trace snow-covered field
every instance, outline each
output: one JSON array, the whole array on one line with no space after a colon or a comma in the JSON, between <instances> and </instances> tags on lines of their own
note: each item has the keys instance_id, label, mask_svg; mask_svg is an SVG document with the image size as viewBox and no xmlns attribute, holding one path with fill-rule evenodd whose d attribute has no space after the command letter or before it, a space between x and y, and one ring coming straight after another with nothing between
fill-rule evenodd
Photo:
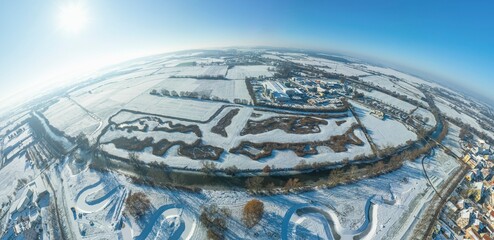
<instances>
[{"instance_id":1,"label":"snow-covered field","mask_svg":"<svg viewBox=\"0 0 494 240\"><path fill-rule=\"evenodd\" d=\"M304 192L264 196L253 195L240 188L231 189L227 186L209 186L205 182L203 190L196 192L167 188L151 187L119 174L127 174L125 168L103 173L95 171L69 157L58 159L43 156L51 155L33 134L27 123L18 134L6 136L6 132L31 115L39 119L50 137L60 142L67 151L74 149L73 143L51 131L40 115L45 116L51 125L71 136L84 132L94 141L102 129L108 130L100 139L102 150L127 159L130 151L118 148L110 141L122 137L142 140L151 137L154 143L164 139L192 144L200 139L203 145L210 145L224 149L218 160L194 160L179 154L179 146L174 146L161 156L153 155L152 146L138 152L139 159L147 163L154 162L163 163L174 168L175 173L201 170L205 161L214 162L219 170L234 166L241 170L260 170L266 166L292 173L300 163L337 163L353 159L357 156L373 154L363 130L355 129L354 135L364 142L363 146L347 145L348 151L337 152L326 146L317 146L318 154L300 157L292 150L274 150L270 156L255 160L230 150L246 141L254 143L302 143L301 148L344 134L357 121L349 110L346 116L323 118L319 114L232 103L235 98L251 100L245 82L246 77L274 76L277 61L286 61L313 66L328 72L357 77L361 80L407 96L426 105L420 84L443 88L439 85L392 69L345 61L333 56L326 59L303 53L270 52L257 49L253 54L273 60L239 57L244 50L222 57L216 52L209 57L202 51L150 57L128 62L120 67L113 67L89 77L94 83L75 86L43 112L28 111L0 122L0 206L0 227L9 221L1 215L12 210L11 203L19 203L26 188L15 190L19 182L50 181L56 191L49 190L51 199L56 197L59 211L71 232L68 238L75 239L207 239L207 230L199 221L202 207L212 204L231 209L231 217L227 222L226 239L332 239L405 239L411 236L414 227L426 210L434 193L424 174L420 159L405 162L404 166L390 173L326 189L317 188ZM404 146L408 140L415 140L417 135L399 120L388 116L383 120L370 115L371 109L362 104L350 100L358 117L379 149L389 146ZM313 132L302 134L293 133L293 128L307 129L308 125L283 129L271 129L267 132L240 134L249 120L258 122L277 117L301 117L303 113L328 123L318 125ZM425 158L424 166L434 187L440 188L460 164L437 147L429 158ZM432 128L436 123L433 114L429 111L376 90L369 92L358 89L365 95L417 116L428 118L427 127ZM126 213L126 197L135 192L143 192L151 199L152 209L141 218L135 218ZM242 211L245 203L255 197L264 203L265 212L260 223L251 229L246 228L242 222ZM461 120L484 132L477 120L441 97L434 96L437 106L444 115ZM230 103L215 101L151 95L150 91L163 89L179 92L195 92L228 100ZM443 143L459 156L462 152L458 126L451 124ZM33 167L27 157L37 153L21 149L31 144L40 152L41 164L48 164L44 175ZM211 131L228 113L238 110L225 128L226 136ZM454 94L454 98L468 106L475 100L462 99L462 94ZM105 129L110 117L116 125L132 127L132 130L117 128L114 124ZM44 225L52 216L47 207L42 213ZM259 153L266 150L246 147L250 152ZM269 65L245 65L264 61ZM310 120L299 118L296 122L300 124ZM226 79L203 79L209 76ZM242 171L239 175L249 175L248 171ZM169 128L170 132L154 127ZM271 122L267 128L279 124Z\"/></svg>"},{"instance_id":2,"label":"snow-covered field","mask_svg":"<svg viewBox=\"0 0 494 240\"><path fill-rule=\"evenodd\" d=\"M434 100L436 105L443 114L451 118L455 119L457 118L461 120L462 122L471 126L477 130L481 132L485 132L490 137L494 138L494 133L484 130L480 125L476 119L469 115L461 111L460 108L453 108L454 105L442 98L438 97L437 96Z\"/></svg>"},{"instance_id":3,"label":"snow-covered field","mask_svg":"<svg viewBox=\"0 0 494 240\"><path fill-rule=\"evenodd\" d=\"M165 78L160 75L153 75L149 76L130 78L118 77L121 78L117 80L112 78L76 91L71 93L71 98L103 120L107 119L108 117L122 108L129 102L144 92L147 94L150 88L163 80Z\"/></svg>"},{"instance_id":4,"label":"snow-covered field","mask_svg":"<svg viewBox=\"0 0 494 240\"><path fill-rule=\"evenodd\" d=\"M424 122L427 117L428 120L425 127L432 128L436 125L436 121L434 115L429 111L423 108L419 107L418 109L414 111L413 115L416 116L420 116Z\"/></svg>"},{"instance_id":5,"label":"snow-covered field","mask_svg":"<svg viewBox=\"0 0 494 240\"><path fill-rule=\"evenodd\" d=\"M214 96L234 102L234 99L245 99L249 102L252 100L248 92L247 87L244 80L223 80L205 79L183 78L168 78L153 87L159 92L161 89L165 89L171 91L175 90L178 94L182 91L196 92L200 95Z\"/></svg>"},{"instance_id":6,"label":"snow-covered field","mask_svg":"<svg viewBox=\"0 0 494 240\"><path fill-rule=\"evenodd\" d=\"M290 60L290 61L304 65L310 65L315 66L319 69L330 73L341 74L347 76L365 76L370 74L368 72L362 71L358 65L354 65L330 60L322 58L314 57L303 57L299 58L295 58Z\"/></svg>"},{"instance_id":7,"label":"snow-covered field","mask_svg":"<svg viewBox=\"0 0 494 240\"><path fill-rule=\"evenodd\" d=\"M197 78L208 76L220 76L224 77L226 75L228 66L224 65L219 65L221 66L201 66L181 67L177 67L173 68L180 72L175 74L174 75L174 76L179 77L199 77Z\"/></svg>"},{"instance_id":8,"label":"snow-covered field","mask_svg":"<svg viewBox=\"0 0 494 240\"><path fill-rule=\"evenodd\" d=\"M218 102L205 101L190 99L176 98L162 97L151 95L147 93L144 93L127 104L126 104L124 108L131 110L139 111L154 114L165 115L179 118L183 118L200 121L205 121L217 111L224 103Z\"/></svg>"},{"instance_id":9,"label":"snow-covered field","mask_svg":"<svg viewBox=\"0 0 494 240\"><path fill-rule=\"evenodd\" d=\"M9 202L9 195L11 199L15 194L15 188L17 185L18 180L25 179L27 183L34 179L35 173L32 167L24 154L21 154L13 159L12 161L2 168L0 170L0 176L2 176L0 179L0 204Z\"/></svg>"},{"instance_id":10,"label":"snow-covered field","mask_svg":"<svg viewBox=\"0 0 494 240\"><path fill-rule=\"evenodd\" d=\"M91 116L79 106L72 101L66 98L61 98L58 102L52 105L43 113L45 117L49 120L50 124L56 128L66 133L67 135L75 137L81 132L85 133L87 135L91 135L100 126L100 122L98 120Z\"/></svg>"},{"instance_id":11,"label":"snow-covered field","mask_svg":"<svg viewBox=\"0 0 494 240\"><path fill-rule=\"evenodd\" d=\"M461 141L459 137L460 129L459 127L451 123L449 123L448 133L442 143L443 144L449 148L458 156L462 156L463 152L461 147L460 144Z\"/></svg>"},{"instance_id":12,"label":"snow-covered field","mask_svg":"<svg viewBox=\"0 0 494 240\"><path fill-rule=\"evenodd\" d=\"M268 68L274 68L271 66L260 65L256 65L254 66L234 66L233 68L229 69L226 78L231 79L239 79L243 80L247 77L258 77L262 76L269 77L273 76L274 72L268 71Z\"/></svg>"},{"instance_id":13,"label":"snow-covered field","mask_svg":"<svg viewBox=\"0 0 494 240\"><path fill-rule=\"evenodd\" d=\"M348 145L348 152L335 152L327 147L318 147L319 154L307 156L303 158L299 157L291 150L273 151L272 156L255 161L244 155L228 153L228 150L238 145L243 141L249 141L257 143L269 142L290 143L318 141L324 141L335 135L343 134L356 122L353 116L331 119L326 119L328 125L319 125L321 132L310 134L297 134L287 133L279 129L254 135L251 134L240 136L240 132L253 112L253 108L236 106L240 111L232 120L232 124L226 127L227 137L222 137L209 131L225 115L234 107L225 108L218 116L208 123L194 123L172 119L162 118L163 121L171 121L175 124L180 123L186 125L194 124L200 128L203 135L201 139L205 144L222 147L225 151L217 162L219 168L235 166L241 169L261 169L266 165L273 165L285 168L291 168L299 164L300 160L305 159L308 163L319 162L337 162L346 158L351 159L357 155L368 154L372 152L363 132L359 129L355 130L355 135L364 142L364 146ZM176 141L181 140L190 144L200 138L193 134L158 132L151 131L145 132L134 131L130 133L123 131L110 131L101 138L102 142L106 142L121 136L128 138L135 137L142 140L148 137L153 137L155 142L164 139ZM146 150L141 153L143 161L152 161L163 162L171 166L192 169L199 169L203 166L200 161L177 155L177 147L172 147L164 157L156 156ZM144 116L123 112L116 116L113 120L117 122L131 121ZM115 148L113 144L105 144L104 149L112 154L123 157L128 157L127 151ZM287 116L268 112L255 111L261 115L256 121L277 116ZM197 109L196 116L203 116L195 120L206 120L210 115L201 115ZM346 120L338 127L336 121ZM173 112L175 117L181 111ZM201 105L202 110L207 109ZM153 126L151 122L146 124Z\"/></svg>"},{"instance_id":14,"label":"snow-covered field","mask_svg":"<svg viewBox=\"0 0 494 240\"><path fill-rule=\"evenodd\" d=\"M370 97L376 100L381 101L386 104L401 110L405 112L410 113L417 107L409 103L386 94L380 91L374 90L373 90L369 92L365 91L363 92L365 96Z\"/></svg>"},{"instance_id":15,"label":"snow-covered field","mask_svg":"<svg viewBox=\"0 0 494 240\"><path fill-rule=\"evenodd\" d=\"M443 86L433 82L427 81L418 77L398 71L390 68L374 66L372 65L361 64L360 66L368 70L387 75L396 77L400 79L404 80L415 85L419 85L424 84L432 87L444 89L448 89Z\"/></svg>"},{"instance_id":16,"label":"snow-covered field","mask_svg":"<svg viewBox=\"0 0 494 240\"><path fill-rule=\"evenodd\" d=\"M85 191L94 187L93 183L104 184L103 191L92 198L96 200L109 195L116 186L129 192L144 192L150 199L154 209L148 215L140 220L124 217L124 225L122 230L116 232L102 225L111 225L111 220L104 216L112 216L115 208L110 204L93 212L87 212L76 221L90 233L97 229L100 235L113 236L122 236L126 239L137 237L180 239L205 239L207 230L199 221L201 207L212 204L228 208L231 212L231 216L227 221L227 230L224 235L229 239L310 239L321 238L326 239L336 233L341 236L358 236L364 239L399 239L410 237L414 225L417 221L416 216L426 208L434 193L424 176L420 160L405 163L403 167L391 173L328 189L319 189L303 193L267 196L253 196L241 190L204 190L199 193L194 193L168 189L161 189L132 184L123 176L84 171L68 178L69 186L81 185L70 189L73 203L77 205L75 196L82 196ZM424 164L436 187L441 186L458 163L440 150ZM242 223L242 210L246 202L255 198L264 202L264 213L260 223L249 230ZM335 224L333 233L331 223L326 218L328 214ZM94 226L84 225L84 223L93 220ZM304 212L294 210L303 208L311 210Z\"/></svg>"},{"instance_id":17,"label":"snow-covered field","mask_svg":"<svg viewBox=\"0 0 494 240\"><path fill-rule=\"evenodd\" d=\"M352 65L341 64L343 63L338 63L332 66L322 67L318 68L318 69L331 73L337 74L341 74L345 76L362 76L369 75L368 73L353 67L350 66Z\"/></svg>"},{"instance_id":18,"label":"snow-covered field","mask_svg":"<svg viewBox=\"0 0 494 240\"><path fill-rule=\"evenodd\" d=\"M362 77L359 79L367 83L371 83L375 85L393 92L396 92L402 95L405 95L410 98L418 101L422 103L427 106L427 103L421 99L424 95L421 91L410 85L405 82L395 82L391 81L389 77L385 76L375 75L368 76Z\"/></svg>"},{"instance_id":19,"label":"snow-covered field","mask_svg":"<svg viewBox=\"0 0 494 240\"><path fill-rule=\"evenodd\" d=\"M387 117L383 120L377 118L371 115L370 114L370 109L361 104L351 100L351 103L354 107L362 123L366 128L369 134L373 140L376 145L380 148L384 148L388 146L393 146L404 145L409 140L416 140L417 136L404 125L400 122L394 119Z\"/></svg>"},{"instance_id":20,"label":"snow-covered field","mask_svg":"<svg viewBox=\"0 0 494 240\"><path fill-rule=\"evenodd\" d=\"M74 175L67 166L63 172L65 182L65 198L68 206L74 206L73 213L74 217L70 219L73 230L79 230L72 235L79 239L83 237L92 239L104 236L108 238L131 239L189 239L194 236L198 219L195 215L193 218L189 206L185 206L182 202L176 201L173 195L168 196L161 194L159 190L130 184L126 178L109 174L104 174L86 170ZM130 192L144 192L152 199L153 208L149 215L144 218L138 220L123 214L125 201ZM115 231L121 218L123 222L121 230Z\"/></svg>"}]
</instances>

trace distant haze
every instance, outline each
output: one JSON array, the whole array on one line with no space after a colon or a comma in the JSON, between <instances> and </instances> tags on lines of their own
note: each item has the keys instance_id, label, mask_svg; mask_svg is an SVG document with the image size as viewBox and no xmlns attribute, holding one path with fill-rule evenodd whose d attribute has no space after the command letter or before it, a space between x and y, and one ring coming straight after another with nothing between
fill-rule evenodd
<instances>
[{"instance_id":1,"label":"distant haze","mask_svg":"<svg viewBox=\"0 0 494 240\"><path fill-rule=\"evenodd\" d=\"M488 1L472 3L468 2L394 1L315 1L311 2L293 1L149 1L110 0L106 1L86 0L80 1L81 9L64 8L64 3L77 1L1 1L0 6L0 67L0 94L4 98L20 90L27 91L32 84L41 85L52 79L89 71L93 69L134 57L182 49L234 46L252 46L263 45L328 50L370 57L421 71L454 83L461 88L466 87L470 93L474 91L492 100L494 68L494 28L492 16L494 2Z\"/></svg>"}]
</instances>

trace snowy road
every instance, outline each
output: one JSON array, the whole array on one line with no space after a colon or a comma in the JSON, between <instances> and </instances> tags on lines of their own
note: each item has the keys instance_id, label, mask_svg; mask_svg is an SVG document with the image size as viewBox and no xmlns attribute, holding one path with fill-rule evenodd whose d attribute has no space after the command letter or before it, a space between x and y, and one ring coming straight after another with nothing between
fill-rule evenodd
<instances>
[{"instance_id":1,"label":"snowy road","mask_svg":"<svg viewBox=\"0 0 494 240\"><path fill-rule=\"evenodd\" d=\"M196 222L191 218L183 213L184 205L180 204L170 204L168 205L164 205L155 211L151 217L148 223L139 235L134 238L138 240L143 240L148 238L148 237L152 232L155 227L159 222L159 228L155 235L154 239L159 239L159 229L161 229L162 225L168 222L169 219L175 218L179 219L179 224L174 226L174 231L169 235L167 239L175 240L182 239L190 239L192 236L196 227ZM163 215L165 219L159 218Z\"/></svg>"}]
</instances>

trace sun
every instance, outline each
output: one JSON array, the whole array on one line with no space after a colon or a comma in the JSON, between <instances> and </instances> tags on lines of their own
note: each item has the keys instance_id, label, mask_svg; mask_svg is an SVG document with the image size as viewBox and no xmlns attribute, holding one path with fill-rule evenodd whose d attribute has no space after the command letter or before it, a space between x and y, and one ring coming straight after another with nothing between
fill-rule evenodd
<instances>
[{"instance_id":1,"label":"sun","mask_svg":"<svg viewBox=\"0 0 494 240\"><path fill-rule=\"evenodd\" d=\"M88 20L87 11L86 7L79 2L71 2L59 7L59 13L58 17L59 25L61 29L67 32L74 33L79 33L87 24Z\"/></svg>"}]
</instances>

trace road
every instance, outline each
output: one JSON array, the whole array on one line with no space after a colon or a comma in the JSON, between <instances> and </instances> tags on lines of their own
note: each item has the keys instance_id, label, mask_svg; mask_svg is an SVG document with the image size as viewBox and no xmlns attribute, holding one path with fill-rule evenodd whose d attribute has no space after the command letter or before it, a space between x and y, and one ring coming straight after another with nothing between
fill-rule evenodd
<instances>
[{"instance_id":1,"label":"road","mask_svg":"<svg viewBox=\"0 0 494 240\"><path fill-rule=\"evenodd\" d=\"M93 131L93 132L89 134L91 136L98 132L102 127L103 126L103 122L101 118L94 113L90 111L76 101L74 100L69 96L67 96L67 99L72 102L79 107L89 115L90 117L99 122L98 128Z\"/></svg>"},{"instance_id":2,"label":"road","mask_svg":"<svg viewBox=\"0 0 494 240\"><path fill-rule=\"evenodd\" d=\"M59 212L60 208L58 202L59 204L56 194L56 192L51 182L46 174L47 173L43 173L44 177L42 177L45 183L51 190L55 205L55 209L59 231L63 240L68 239L65 232L61 219Z\"/></svg>"},{"instance_id":3,"label":"road","mask_svg":"<svg viewBox=\"0 0 494 240\"><path fill-rule=\"evenodd\" d=\"M423 170L425 176L429 184L432 188L438 197L442 200L444 200L437 189L436 189L429 176L427 173L424 162L425 160L426 159L434 156L435 154L435 150L436 149L432 148L431 153L422 157L421 163Z\"/></svg>"}]
</instances>

